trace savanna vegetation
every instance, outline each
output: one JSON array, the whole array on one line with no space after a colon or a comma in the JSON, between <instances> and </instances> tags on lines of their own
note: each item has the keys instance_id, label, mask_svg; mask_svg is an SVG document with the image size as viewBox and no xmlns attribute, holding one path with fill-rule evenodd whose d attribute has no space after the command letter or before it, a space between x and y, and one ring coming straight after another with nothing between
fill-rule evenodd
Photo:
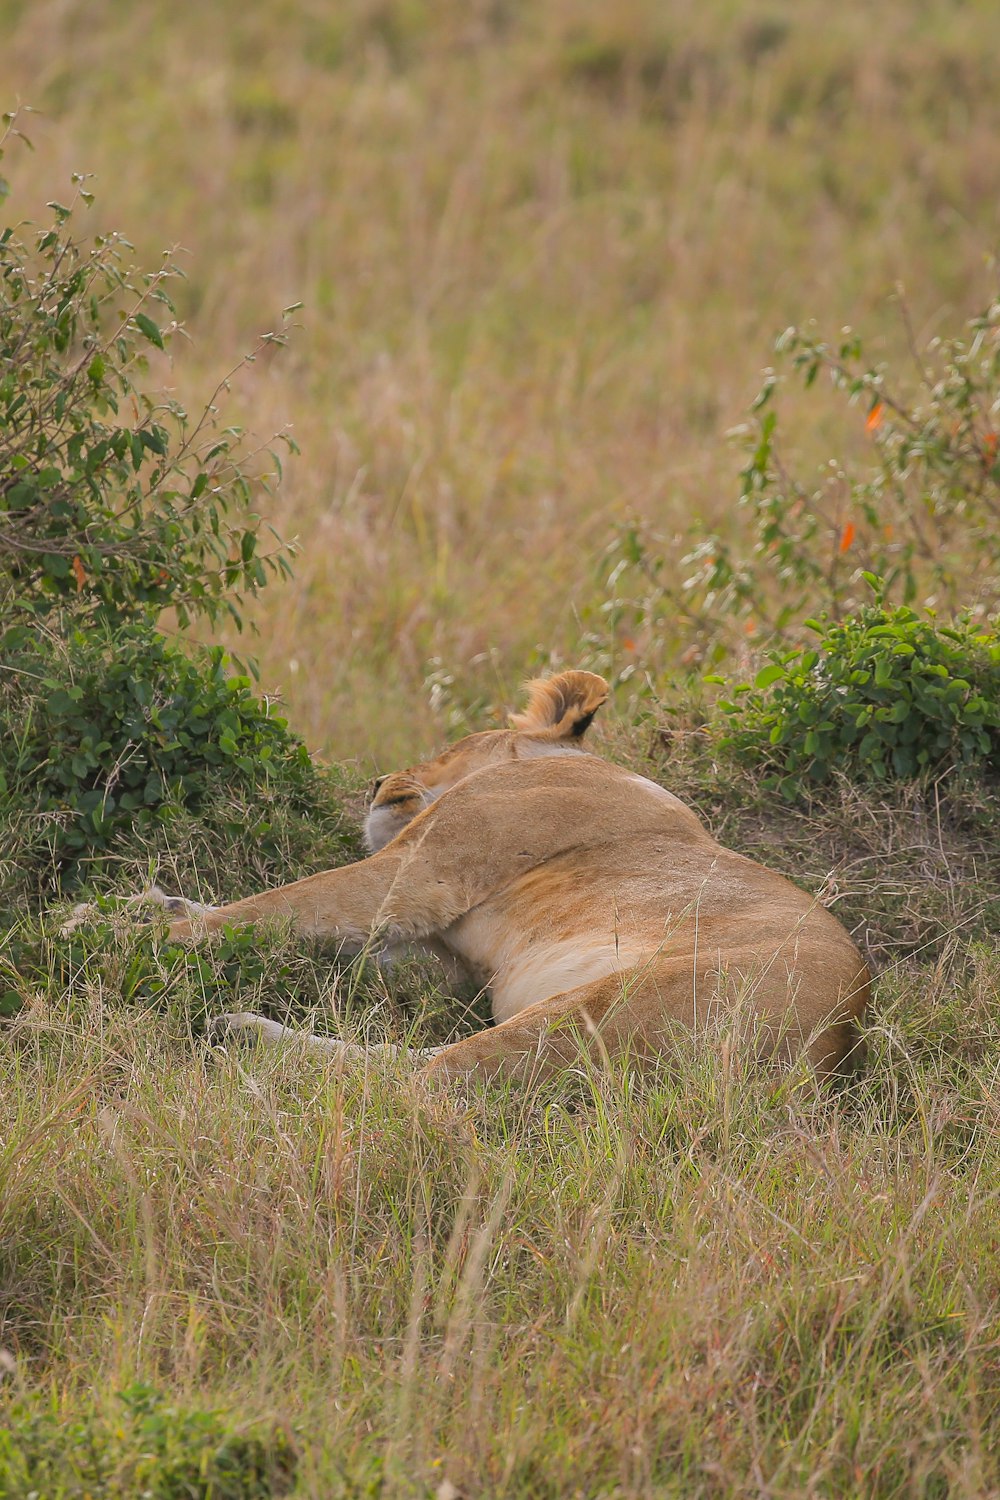
<instances>
[{"instance_id":1,"label":"savanna vegetation","mask_svg":"<svg viewBox=\"0 0 1000 1500\"><path fill-rule=\"evenodd\" d=\"M0 0L0 99L26 101L3 140L0 339L0 1495L15 1497L522 1496L977 1496L1000 1493L1000 637L1000 306L996 299L1000 14L987 3L738 5L365 3L131 7ZM417 1086L402 1063L333 1064L297 1053L212 1048L204 1024L219 1009L251 1009L356 1038L445 1041L487 1021L481 997L453 994L432 963L347 963L284 932L234 929L197 952L157 942L122 899L151 883L215 901L355 857L365 780L503 712L524 673L570 663L605 672L617 693L594 746L671 786L730 844L783 870L838 911L878 974L863 1076L838 1091L756 1069L724 1025L640 1077L623 1061L533 1089ZM89 923L61 926L77 899L96 904Z\"/></svg>"}]
</instances>

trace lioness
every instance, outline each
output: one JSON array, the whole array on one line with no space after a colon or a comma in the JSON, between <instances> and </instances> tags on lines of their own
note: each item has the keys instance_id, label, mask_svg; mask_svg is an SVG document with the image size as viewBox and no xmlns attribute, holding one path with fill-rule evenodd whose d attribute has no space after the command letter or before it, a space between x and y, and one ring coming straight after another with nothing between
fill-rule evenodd
<instances>
[{"instance_id":1,"label":"lioness","mask_svg":"<svg viewBox=\"0 0 1000 1500\"><path fill-rule=\"evenodd\" d=\"M587 671L569 671L530 684L527 709L510 717L511 729L472 734L424 764L383 777L376 784L365 828L371 857L171 924L168 937L181 940L235 922L289 917L297 929L357 949L369 942L438 944L490 991L496 1026L452 1045L416 1052L427 1075L542 1073L569 1064L584 1044L600 1055L630 1046L639 1057L663 1053L679 1025L692 1026L743 1000L763 1049L788 1057L803 1052L821 1074L841 1066L856 1044L854 1026L869 998L870 976L853 942L835 918L789 880L717 844L691 809L656 783L585 751L582 738L609 691L605 680ZM222 1028L255 1030L266 1042L293 1038L330 1050L363 1051L336 1039L303 1035L260 1017L242 1014L220 1017Z\"/></svg>"}]
</instances>

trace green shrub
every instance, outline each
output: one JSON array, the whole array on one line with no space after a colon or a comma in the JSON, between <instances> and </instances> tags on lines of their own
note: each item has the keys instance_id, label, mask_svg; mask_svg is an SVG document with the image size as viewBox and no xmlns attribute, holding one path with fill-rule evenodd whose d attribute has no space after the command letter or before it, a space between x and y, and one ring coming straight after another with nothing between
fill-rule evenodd
<instances>
[{"instance_id":1,"label":"green shrub","mask_svg":"<svg viewBox=\"0 0 1000 1500\"><path fill-rule=\"evenodd\" d=\"M751 685L744 685L720 705L730 719L723 743L774 768L776 784L791 795L801 783L825 781L834 769L878 779L909 778L956 764L978 764L1000 770L1000 633L959 618L953 626L943 626L903 605L890 609L880 600L839 623L825 619L805 622L819 637L812 649L774 653Z\"/></svg>"},{"instance_id":2,"label":"green shrub","mask_svg":"<svg viewBox=\"0 0 1000 1500\"><path fill-rule=\"evenodd\" d=\"M248 677L227 675L231 663L221 648L203 649L191 658L141 618L112 629L105 625L58 634L17 625L0 634L0 794L6 809L6 827L0 826L0 883L7 889L69 888L94 873L94 860L111 853L120 859L125 849L153 857L186 814L205 821L201 839L207 844L253 845L258 854L279 861L274 840L288 811L314 818L329 842L325 863L343 855L346 839L338 807L331 814L329 792L303 745L269 703L254 695ZM246 863L246 853L236 853L235 864Z\"/></svg>"},{"instance_id":3,"label":"green shrub","mask_svg":"<svg viewBox=\"0 0 1000 1500\"><path fill-rule=\"evenodd\" d=\"M23 236L9 226L0 233L0 611L44 618L54 609L83 618L118 620L173 605L182 624L198 613L213 620L224 611L241 624L239 600L264 585L268 569L287 567L281 545L262 552L263 522L250 508L255 488L267 488L259 454L246 446L239 428L223 426L217 401L226 381L194 418L174 399L152 400L139 385L149 354L166 350L176 326L167 287L181 273L169 262L148 274L132 265L130 244L120 234L97 234L89 241L75 231L75 217L92 202L77 174L70 206L51 203L52 221ZM258 347L281 340L279 335L265 334ZM8 135L14 128L12 116L4 116Z\"/></svg>"},{"instance_id":4,"label":"green shrub","mask_svg":"<svg viewBox=\"0 0 1000 1500\"><path fill-rule=\"evenodd\" d=\"M886 599L895 603L932 605L950 615L970 601L988 609L995 603L1000 561L1000 299L970 321L963 337L934 340L917 355L912 376L869 362L859 338L847 329L835 344L822 341L811 329L788 328L775 343L779 365L767 372L747 423L734 432L746 454L732 531L708 535L693 526L678 549L637 523L619 526L600 563L602 603L587 614L589 662L605 673L618 670L622 640L635 641L639 660L654 674L674 659L717 663L744 632L760 643L801 638L803 616L824 609L841 616L865 602L864 575L871 572L883 579ZM830 390L848 406L840 451L809 471L789 449L781 421L781 396L788 368L818 400L828 404Z\"/></svg>"},{"instance_id":5,"label":"green shrub","mask_svg":"<svg viewBox=\"0 0 1000 1500\"><path fill-rule=\"evenodd\" d=\"M228 925L210 943L199 946L165 942L160 927L123 923L115 902L99 898L88 921L69 935L46 933L28 920L18 925L7 937L0 954L0 1017L16 1016L40 986L55 985L71 1007L84 993L101 993L109 1003L176 1016L186 1029L200 1030L207 1016L238 1008L259 1010L285 1022L291 1016L302 1023L327 1006L334 958L307 938L246 924ZM363 965L343 989L351 994L363 984Z\"/></svg>"},{"instance_id":6,"label":"green shrub","mask_svg":"<svg viewBox=\"0 0 1000 1500\"><path fill-rule=\"evenodd\" d=\"M970 597L993 599L1000 565L1000 459L997 410L1000 403L1000 299L969 321L965 337L933 340L916 358L917 381L867 361L861 339L848 329L834 345L821 340L812 329L789 328L776 340L776 352L809 389L829 386L853 408L842 455L824 461L813 475L798 475L780 440L776 395L781 387L779 373L768 370L743 436L749 456L742 473L741 504L749 514L754 536L753 554L735 559L717 538L710 538L691 560L699 566L688 582L694 595L707 588L717 606L760 620L780 633L818 603L839 611L859 603L865 571L881 577L886 597L905 604L935 601L953 612Z\"/></svg>"},{"instance_id":7,"label":"green shrub","mask_svg":"<svg viewBox=\"0 0 1000 1500\"><path fill-rule=\"evenodd\" d=\"M110 1416L88 1406L74 1413L53 1402L15 1403L0 1411L0 1493L12 1500L58 1496L66 1500L86 1500L90 1496L125 1497L144 1496L151 1500L267 1500L291 1491L296 1464L294 1449L281 1429L257 1433L233 1432L220 1412L176 1407L148 1386L134 1385L118 1394L119 1411Z\"/></svg>"},{"instance_id":8,"label":"green shrub","mask_svg":"<svg viewBox=\"0 0 1000 1500\"><path fill-rule=\"evenodd\" d=\"M288 570L280 543L269 556L261 547L262 521L250 508L255 488L268 488L259 457L236 428L222 426L217 400L227 381L193 419L173 400L152 400L140 387L150 353L157 358L170 342L173 308L167 293L174 266L143 274L131 264L129 243L116 233L83 238L75 223L91 202L78 176L70 206L51 204L53 221L30 234L7 227L0 235L0 890L11 907L82 880L107 889L109 870L185 849L174 865L192 895L208 884L214 895L233 894L241 876L254 886L273 873L294 879L309 852L320 866L343 854L347 839L328 782L272 707L257 697L221 649L184 653L156 630L156 617L169 605L181 623L226 612L241 624L240 601L263 586L271 569ZM6 116L0 146L18 132L14 117Z\"/></svg>"}]
</instances>

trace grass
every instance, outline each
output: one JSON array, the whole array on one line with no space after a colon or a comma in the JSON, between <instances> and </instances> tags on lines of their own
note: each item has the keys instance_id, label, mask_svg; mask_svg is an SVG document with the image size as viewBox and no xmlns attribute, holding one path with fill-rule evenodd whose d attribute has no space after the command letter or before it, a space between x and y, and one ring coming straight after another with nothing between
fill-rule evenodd
<instances>
[{"instance_id":1,"label":"grass","mask_svg":"<svg viewBox=\"0 0 1000 1500\"><path fill-rule=\"evenodd\" d=\"M134 1493L136 1465L153 1443L159 1484L194 1453L205 1470L241 1443L238 1495L451 1494L548 1495L981 1496L1000 1483L997 1101L998 1009L996 791L983 783L876 793L845 787L808 807L772 807L747 771L713 761L710 746L675 729L605 736L604 745L683 791L735 847L766 854L814 889L839 850L837 909L881 967L863 1077L841 1091L818 1091L807 1075L755 1071L733 1032L698 1036L652 1073L577 1071L534 1091L476 1084L431 1090L399 1063L335 1064L291 1052L213 1051L202 1036L206 1012L253 1007L349 1036L437 1043L484 1024L422 964L383 975L282 935L234 933L197 955L152 947L144 931L119 918L60 940L55 919L24 918L0 959L20 980L23 1004L0 1061L0 1325L15 1464L0 1446L0 1490L21 1497L49 1474L52 1494L83 1495L94 1472L109 1495ZM157 1434L180 1430L190 1437L157 1450Z\"/></svg>"},{"instance_id":2,"label":"grass","mask_svg":"<svg viewBox=\"0 0 1000 1500\"><path fill-rule=\"evenodd\" d=\"M0 1225L0 1495L45 1497L470 1496L977 1497L1000 1492L1000 1171L997 1156L1000 881L997 787L966 776L878 792L840 779L810 803L778 804L712 747L701 704L663 688L685 666L668 636L630 641L606 616L617 524L633 518L678 560L698 526L738 532L736 460L722 435L743 417L774 333L793 320L866 324L882 354L906 353L907 332L885 300L902 279L917 336L955 329L993 290L1000 132L994 74L1000 12L984 0L872 7L804 0L787 16L760 2L424 5L415 0L128 7L0 0L0 89L45 111L30 128L37 150L5 159L17 213L36 214L77 169L98 172L94 227L121 226L145 263L174 240L191 251L182 308L194 345L150 374L194 404L293 300L305 303L294 345L240 374L231 410L262 435L291 422L300 445L271 517L303 543L294 584L265 592L255 610L263 684L285 694L292 724L338 763L314 814L269 812L272 847L263 853L243 831L256 809L220 785L204 818L179 817L154 840L123 839L92 877L102 895L127 894L149 876L203 899L226 898L344 857L365 771L408 762L453 731L489 722L525 671L591 655L647 690L594 745L653 775L698 807L720 838L825 893L879 970L863 1077L840 1091L751 1069L733 1034L697 1036L652 1073L578 1071L539 1090L419 1086L401 1063L334 1064L301 1054L210 1049L203 1023L217 1009L253 1008L359 1038L441 1042L484 1023L475 996L453 1002L435 969L407 964L388 976L277 934L233 933L198 954L160 948L113 910L69 940L25 892L20 811L0 808L8 883L22 881L0 942ZM789 388L782 422L810 460L858 442Z\"/></svg>"},{"instance_id":3,"label":"grass","mask_svg":"<svg viewBox=\"0 0 1000 1500\"><path fill-rule=\"evenodd\" d=\"M984 955L961 1000L931 972L885 994L870 1031L871 1063L864 1082L844 1098L817 1097L807 1082L751 1074L732 1047L695 1045L652 1078L580 1076L540 1095L428 1095L395 1069L330 1069L294 1054L216 1057L155 1016L124 1012L92 992L88 1011L55 1006L20 1034L4 1077L6 1321L27 1403L56 1402L65 1416L114 1404L140 1378L185 1406L224 1411L233 1430L291 1432L300 1455L296 1494L433 1494L443 1476L466 1494L984 1494L997 1482L998 1369L995 960Z\"/></svg>"},{"instance_id":4,"label":"grass","mask_svg":"<svg viewBox=\"0 0 1000 1500\"><path fill-rule=\"evenodd\" d=\"M64 194L71 169L97 173L96 226L121 226L147 264L173 242L190 251L183 313L195 344L175 365L152 371L194 404L292 301L305 303L292 350L261 361L237 383L232 409L261 436L290 423L302 447L274 508L279 529L302 540L295 589L263 596L257 616L262 674L314 748L394 766L433 746L445 726L431 692L436 672L455 675L489 706L506 701L520 677L539 664L578 658L582 618L603 601L615 523L635 517L662 537L676 565L691 521L736 530L737 460L722 435L744 417L776 332L811 316L829 333L849 322L869 330L876 353L906 354L906 331L886 299L904 282L917 338L956 329L993 291L1000 108L987 62L1000 48L1000 17L990 3L870 6L803 0L788 17L762 3L653 4L440 5L352 0L328 17L303 4L216 4L210 11L152 5L132 13L110 3L24 6L6 1L0 91L45 111L30 128L37 149L5 160L19 214ZM784 426L809 455L844 454L859 435L789 391ZM643 641L638 654L613 634L615 667L675 670L674 642Z\"/></svg>"}]
</instances>

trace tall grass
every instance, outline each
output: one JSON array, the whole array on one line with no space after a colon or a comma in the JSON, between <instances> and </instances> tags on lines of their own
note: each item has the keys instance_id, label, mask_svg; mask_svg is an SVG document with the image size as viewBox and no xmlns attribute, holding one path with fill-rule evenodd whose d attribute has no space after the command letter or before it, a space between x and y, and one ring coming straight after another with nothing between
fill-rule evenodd
<instances>
[{"instance_id":1,"label":"tall grass","mask_svg":"<svg viewBox=\"0 0 1000 1500\"><path fill-rule=\"evenodd\" d=\"M46 111L31 128L37 149L6 161L19 213L62 193L71 169L97 172L96 224L122 227L147 259L175 241L191 252L184 315L195 342L189 356L152 376L204 394L291 301L305 303L295 347L241 377L234 406L261 435L290 423L303 449L277 501L278 526L302 539L297 585L260 602L258 649L266 683L287 693L293 720L317 748L394 764L440 738L442 723L427 686L436 671L458 673L485 703L498 702L527 668L576 652L582 614L601 601L601 553L616 520L636 515L671 540L696 520L732 525L736 462L722 434L742 417L776 330L812 315L827 329L862 322L890 352L905 350L905 331L885 301L903 280L918 335L954 327L988 295L996 234L1000 123L990 60L1000 47L1000 19L990 3L829 7L807 0L786 15L764 5L680 4L435 5L355 0L328 13L303 3L141 7L4 3L0 89ZM845 450L852 434L801 430L804 448Z\"/></svg>"},{"instance_id":2,"label":"tall grass","mask_svg":"<svg viewBox=\"0 0 1000 1500\"><path fill-rule=\"evenodd\" d=\"M986 1495L1000 1480L997 1279L996 960L985 955L966 974L961 1008L932 971L903 992L891 986L871 1032L868 1076L842 1097L819 1096L806 1078L762 1076L723 1037L693 1043L653 1076L578 1074L533 1095L485 1088L429 1094L395 1065L331 1067L297 1054L210 1054L161 1016L124 1015L105 991L37 1008L2 1061L4 1341L19 1351L12 1382L51 1393L66 1422L82 1409L107 1410L139 1378L185 1405L221 1407L238 1430L280 1425L300 1449L297 1495L434 1494L444 1478L461 1493L500 1495Z\"/></svg>"},{"instance_id":3,"label":"tall grass","mask_svg":"<svg viewBox=\"0 0 1000 1500\"><path fill-rule=\"evenodd\" d=\"M1000 897L994 790L969 781L928 799L841 787L838 801L774 810L747 773L713 767L710 748L672 744L669 762L646 766L686 794L735 847L762 854L826 896L881 969L862 1077L837 1091L819 1090L808 1074L761 1071L725 1025L691 1038L651 1073L580 1066L535 1091L475 1081L434 1089L373 1049L363 1061L334 1064L302 1052L214 1051L203 1037L206 1013L245 1006L352 1038L438 1044L484 1024L480 1006L456 1001L427 967L406 965L388 977L280 935L232 936L197 955L154 947L128 914L66 940L54 934L59 919L22 920L0 948L0 989L15 983L21 1008L0 1049L0 1357L12 1460L0 1440L0 1490L26 1500L46 1462L54 1493L83 1497L97 1465L107 1495L135 1494L141 1457L159 1440L158 1479L165 1487L180 1453L251 1454L283 1475L296 1455L295 1495L538 1495L983 1496L1000 1484L997 1087ZM642 736L605 745L641 763Z\"/></svg>"}]
</instances>

